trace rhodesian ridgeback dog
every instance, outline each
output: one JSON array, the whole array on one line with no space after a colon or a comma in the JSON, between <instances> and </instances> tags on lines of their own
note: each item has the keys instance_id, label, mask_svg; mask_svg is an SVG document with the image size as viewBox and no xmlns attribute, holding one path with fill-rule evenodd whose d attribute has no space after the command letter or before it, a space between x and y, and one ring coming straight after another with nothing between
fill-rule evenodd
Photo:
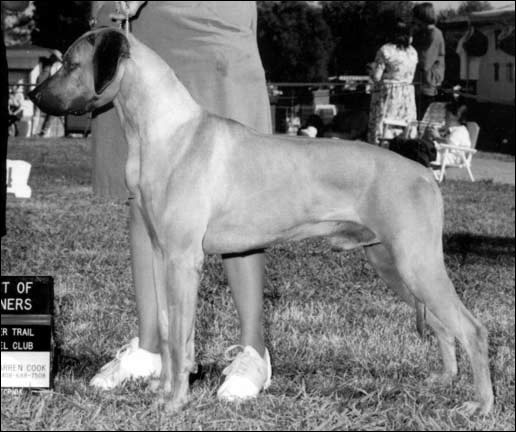
<instances>
[{"instance_id":1,"label":"rhodesian ridgeback dog","mask_svg":"<svg viewBox=\"0 0 516 432\"><path fill-rule=\"evenodd\" d=\"M104 28L86 33L67 50L61 70L31 91L30 97L42 110L55 115L89 112L112 101L119 115L129 148L125 178L142 214L153 246L153 267L157 300L163 371L159 380L167 410L174 412L188 400L188 375L194 366L194 325L200 275L205 254L242 252L267 247L279 241L325 236L344 249L362 247L381 278L409 304L422 303L427 307L427 320L437 336L444 363L443 370L432 378L447 382L457 374L455 337L464 345L472 366L476 390L476 400L463 404L468 412L488 413L494 404L488 361L487 330L461 303L446 272L443 256L443 200L431 172L420 165L387 150L359 141L302 138L260 134L234 121L211 114L199 106L166 63L154 52L132 36L113 29Z\"/></svg>"}]
</instances>

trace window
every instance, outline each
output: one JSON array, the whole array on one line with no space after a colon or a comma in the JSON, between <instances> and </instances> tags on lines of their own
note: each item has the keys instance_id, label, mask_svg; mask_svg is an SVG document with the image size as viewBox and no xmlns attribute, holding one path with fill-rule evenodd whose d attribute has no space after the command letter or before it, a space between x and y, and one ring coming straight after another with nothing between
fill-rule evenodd
<instances>
[{"instance_id":1,"label":"window","mask_svg":"<svg viewBox=\"0 0 516 432\"><path fill-rule=\"evenodd\" d=\"M499 49L500 36L502 32L502 30L498 29L499 30L495 30L494 34L495 48L498 49Z\"/></svg>"},{"instance_id":2,"label":"window","mask_svg":"<svg viewBox=\"0 0 516 432\"><path fill-rule=\"evenodd\" d=\"M506 66L506 78L508 82L514 82L514 64L512 63L507 63Z\"/></svg>"},{"instance_id":3,"label":"window","mask_svg":"<svg viewBox=\"0 0 516 432\"><path fill-rule=\"evenodd\" d=\"M500 80L500 64L498 63L494 63L494 81L497 82Z\"/></svg>"}]
</instances>

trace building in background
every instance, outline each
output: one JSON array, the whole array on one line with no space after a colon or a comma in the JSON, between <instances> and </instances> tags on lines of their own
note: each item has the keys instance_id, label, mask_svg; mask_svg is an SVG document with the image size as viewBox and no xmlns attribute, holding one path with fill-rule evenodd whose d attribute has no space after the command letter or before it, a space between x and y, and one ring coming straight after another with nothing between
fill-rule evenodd
<instances>
[{"instance_id":1,"label":"building in background","mask_svg":"<svg viewBox=\"0 0 516 432\"><path fill-rule=\"evenodd\" d=\"M37 79L41 72L44 59L50 59L57 52L54 50L33 45L23 45L21 46L17 46L7 47L6 51L9 73L9 84L12 85L22 83L27 86L36 84Z\"/></svg>"},{"instance_id":2,"label":"building in background","mask_svg":"<svg viewBox=\"0 0 516 432\"><path fill-rule=\"evenodd\" d=\"M472 85L479 102L487 102L514 105L515 97L515 58L514 54L515 34L515 6L513 2L512 4L486 11L474 12L466 16L455 17L448 20L446 26L454 29L463 28L464 34L457 47L457 53L460 58L461 69L460 73L462 82L466 81L466 86Z\"/></svg>"},{"instance_id":3,"label":"building in background","mask_svg":"<svg viewBox=\"0 0 516 432\"><path fill-rule=\"evenodd\" d=\"M9 88L13 100L23 99L21 103L22 113L16 123L11 125L10 134L28 137L35 135L52 136L60 136L64 135L63 121L46 115L39 110L34 105L25 95L36 85L56 72L61 66L62 54L54 49L44 48L36 45L24 44L26 45L11 46L6 48L7 66L9 70Z\"/></svg>"}]
</instances>

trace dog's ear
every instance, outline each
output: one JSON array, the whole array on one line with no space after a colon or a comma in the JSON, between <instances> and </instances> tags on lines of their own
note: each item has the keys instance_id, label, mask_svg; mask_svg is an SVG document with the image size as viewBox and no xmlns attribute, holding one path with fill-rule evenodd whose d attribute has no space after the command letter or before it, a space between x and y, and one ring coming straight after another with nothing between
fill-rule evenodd
<instances>
[{"instance_id":1,"label":"dog's ear","mask_svg":"<svg viewBox=\"0 0 516 432\"><path fill-rule=\"evenodd\" d=\"M127 39L121 32L114 30L106 30L99 33L95 39L93 61L94 86L96 94L101 94L112 81L115 77L121 60L129 57L129 44Z\"/></svg>"}]
</instances>

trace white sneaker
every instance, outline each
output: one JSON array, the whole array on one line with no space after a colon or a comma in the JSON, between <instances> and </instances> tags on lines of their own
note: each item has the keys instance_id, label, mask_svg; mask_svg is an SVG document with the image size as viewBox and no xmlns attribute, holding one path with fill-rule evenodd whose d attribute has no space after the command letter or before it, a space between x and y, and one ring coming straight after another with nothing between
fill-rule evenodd
<instances>
[{"instance_id":1,"label":"white sneaker","mask_svg":"<svg viewBox=\"0 0 516 432\"><path fill-rule=\"evenodd\" d=\"M160 354L155 354L143 349L139 348L139 338L135 337L126 345L119 349L114 359L102 367L98 373L90 380L90 386L105 390L109 390L121 384L128 379L143 378L148 378L161 375L161 358Z\"/></svg>"},{"instance_id":2,"label":"white sneaker","mask_svg":"<svg viewBox=\"0 0 516 432\"><path fill-rule=\"evenodd\" d=\"M235 345L228 348L225 355L228 359L228 353L237 347L243 349L233 360L231 364L223 370L222 374L227 376L217 393L217 397L222 400L229 401L242 400L256 397L262 389L267 389L271 383L271 364L267 348L263 359L252 346L243 347L239 345Z\"/></svg>"}]
</instances>

